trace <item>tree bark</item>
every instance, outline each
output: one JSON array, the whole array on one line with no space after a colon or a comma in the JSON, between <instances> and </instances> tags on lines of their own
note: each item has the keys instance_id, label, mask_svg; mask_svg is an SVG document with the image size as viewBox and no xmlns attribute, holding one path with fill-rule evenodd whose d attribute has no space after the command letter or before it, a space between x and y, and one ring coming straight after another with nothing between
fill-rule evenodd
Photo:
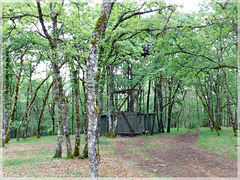
<instances>
[{"instance_id":1,"label":"tree bark","mask_svg":"<svg viewBox=\"0 0 240 180\"><path fill-rule=\"evenodd\" d=\"M28 47L24 49L21 55L20 60L20 67L17 77L17 83L16 83L14 99L11 112L10 117L10 119L8 127L5 138L5 143L7 144L9 142L12 130L13 123L16 110L16 108L18 97L20 82L22 70L23 63L24 59L23 58L25 54L27 51Z\"/></svg>"},{"instance_id":2,"label":"tree bark","mask_svg":"<svg viewBox=\"0 0 240 180\"><path fill-rule=\"evenodd\" d=\"M37 138L40 138L40 132L42 119L43 113L45 109L46 104L50 91L52 87L53 83L51 83L47 91L47 93L44 99L42 108L38 119L38 131Z\"/></svg>"},{"instance_id":3,"label":"tree bark","mask_svg":"<svg viewBox=\"0 0 240 180\"><path fill-rule=\"evenodd\" d=\"M114 98L113 94L114 88L113 90L114 86L113 70L113 69L112 65L108 70L109 70L108 74L109 78L108 88L109 88L108 92L109 96L109 109L107 114L108 116L107 115L108 120L109 134L110 137L113 137L114 135L113 131L112 118L111 118L113 114L113 118L115 115L114 102ZM113 119L115 119L114 117Z\"/></svg>"},{"instance_id":4,"label":"tree bark","mask_svg":"<svg viewBox=\"0 0 240 180\"><path fill-rule=\"evenodd\" d=\"M83 127L84 135L85 143L83 151L83 155L82 158L88 158L88 115L87 111L88 113L87 102L87 96L85 82L85 73L83 70L83 77L82 84L84 96L84 103L83 105L84 109L82 110L83 118L84 116Z\"/></svg>"},{"instance_id":5,"label":"tree bark","mask_svg":"<svg viewBox=\"0 0 240 180\"><path fill-rule=\"evenodd\" d=\"M172 77L171 80L169 82L169 99L168 114L168 119L167 123L168 121L167 128L167 132L170 133L171 120L171 116L173 104L172 95L172 85L173 81L172 83Z\"/></svg>"},{"instance_id":6,"label":"tree bark","mask_svg":"<svg viewBox=\"0 0 240 180\"><path fill-rule=\"evenodd\" d=\"M227 102L227 108L230 121L231 121L234 134L234 136L237 136L236 125L235 121L233 117L230 105L229 97L228 92L228 82L226 72L223 70L225 81L225 87L224 85L225 89L225 93Z\"/></svg>"},{"instance_id":7,"label":"tree bark","mask_svg":"<svg viewBox=\"0 0 240 180\"><path fill-rule=\"evenodd\" d=\"M57 50L58 44L57 42L59 37L57 23L58 25L58 20L57 20L59 13L54 12L53 8L53 4L51 1L49 5L51 18L52 22L52 33L53 31L52 38L48 32L44 23L43 15L40 3L40 0L36 0L37 4L39 18L42 29L45 35L49 42L51 49L51 57L52 55L51 63L53 70L54 74L53 79L55 94L55 99L57 103L58 113L57 117L58 121L58 140L56 148L56 152L54 156L54 158L61 158L62 152L62 141L62 135L64 131L66 141L67 151L67 157L70 158L72 157L72 150L68 129L68 118L67 111L68 111L66 103L66 98L64 94L63 89L62 78L60 74L60 69L58 59L58 54ZM62 0L62 4L63 6L63 2Z\"/></svg>"},{"instance_id":8,"label":"tree bark","mask_svg":"<svg viewBox=\"0 0 240 180\"><path fill-rule=\"evenodd\" d=\"M236 112L237 116L236 121L237 121L238 131L240 128L240 19L239 21L240 17L240 1L238 1L238 24L237 39L237 45L238 57L237 64L238 68L237 73L237 114Z\"/></svg>"},{"instance_id":9,"label":"tree bark","mask_svg":"<svg viewBox=\"0 0 240 180\"><path fill-rule=\"evenodd\" d=\"M79 81L77 77L78 70L74 70L73 63L71 67L72 68L73 84L73 88L75 99L74 97L75 101L75 108L74 106L75 111L76 127L75 144L74 149L73 156L76 157L80 156L80 134L81 128L80 121L79 104Z\"/></svg>"},{"instance_id":10,"label":"tree bark","mask_svg":"<svg viewBox=\"0 0 240 180\"><path fill-rule=\"evenodd\" d=\"M4 68L3 70L3 74L5 78L4 79L3 93L4 101L3 115L2 128L2 145L4 148L5 144L5 137L8 125L10 109L10 80L12 69L10 63L11 65L10 53L9 55L9 50L10 46L6 47L6 52L5 63L3 64Z\"/></svg>"},{"instance_id":11,"label":"tree bark","mask_svg":"<svg viewBox=\"0 0 240 180\"><path fill-rule=\"evenodd\" d=\"M161 133L164 133L163 118L163 103L162 88L162 78L160 78L158 88L159 86L158 94L159 104L160 118L160 127L159 128L161 129Z\"/></svg>"},{"instance_id":12,"label":"tree bark","mask_svg":"<svg viewBox=\"0 0 240 180\"><path fill-rule=\"evenodd\" d=\"M149 114L149 109L150 99L151 85L151 79L149 79L148 89L147 96L147 108L146 113L147 111L147 115L146 118L147 116L146 125L147 123L146 127L146 131L150 131L150 129L148 129Z\"/></svg>"},{"instance_id":13,"label":"tree bark","mask_svg":"<svg viewBox=\"0 0 240 180\"><path fill-rule=\"evenodd\" d=\"M173 77L172 79L171 77L171 81L169 85L169 93L170 91L169 96L170 99L169 100L168 117L168 121L167 132L170 132L171 122L172 116L172 112L173 106L175 102L175 96L178 91L179 87L180 89L181 81L179 81L175 90L172 96Z\"/></svg>"},{"instance_id":14,"label":"tree bark","mask_svg":"<svg viewBox=\"0 0 240 180\"><path fill-rule=\"evenodd\" d=\"M89 128L88 133L88 148L89 164L90 178L95 180L98 176L98 167L97 146L97 136L98 136L97 132L98 112L99 112L96 101L97 99L97 95L95 89L95 84L94 75L96 74L95 70L97 63L97 58L98 46L101 36L102 33L105 29L113 6L115 1L111 2L111 0L103 0L102 13L100 17L98 19L96 23L95 28L92 35L91 42L89 45L89 52L87 64L86 81L87 98L88 108L88 114L89 118L88 127Z\"/></svg>"},{"instance_id":15,"label":"tree bark","mask_svg":"<svg viewBox=\"0 0 240 180\"><path fill-rule=\"evenodd\" d=\"M150 99L151 85L151 80L149 79L148 89L147 98L147 110L146 111L148 115L149 112L149 107Z\"/></svg>"},{"instance_id":16,"label":"tree bark","mask_svg":"<svg viewBox=\"0 0 240 180\"><path fill-rule=\"evenodd\" d=\"M210 119L213 124L213 128L215 129L218 135L219 136L220 136L217 125L216 124L207 106L204 102L202 95L199 94L198 90L199 86L197 84L196 89L196 93L199 97L204 107L204 108L208 114Z\"/></svg>"},{"instance_id":17,"label":"tree bark","mask_svg":"<svg viewBox=\"0 0 240 180\"><path fill-rule=\"evenodd\" d=\"M219 75L217 75L217 82L215 83L216 95L217 100L216 105L216 122L219 128L222 124L221 119L221 104L220 91L220 87L218 82L219 80Z\"/></svg>"},{"instance_id":18,"label":"tree bark","mask_svg":"<svg viewBox=\"0 0 240 180\"><path fill-rule=\"evenodd\" d=\"M157 107L158 109L157 104L157 93L156 80L155 80L154 95L154 109L153 122L152 121L153 125L152 123L151 137L153 134L155 123L155 121L157 113Z\"/></svg>"},{"instance_id":19,"label":"tree bark","mask_svg":"<svg viewBox=\"0 0 240 180\"><path fill-rule=\"evenodd\" d=\"M55 135L55 105L54 94L53 92L52 99L52 104L50 105L49 103L48 105L50 116L51 116L53 129L52 130L52 135Z\"/></svg>"}]
</instances>

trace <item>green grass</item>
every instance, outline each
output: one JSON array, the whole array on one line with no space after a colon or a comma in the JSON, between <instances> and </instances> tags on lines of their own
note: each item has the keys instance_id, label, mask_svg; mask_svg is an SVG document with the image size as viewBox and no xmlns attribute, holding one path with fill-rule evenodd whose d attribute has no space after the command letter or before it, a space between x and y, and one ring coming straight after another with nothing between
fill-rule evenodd
<instances>
[{"instance_id":1,"label":"green grass","mask_svg":"<svg viewBox=\"0 0 240 180\"><path fill-rule=\"evenodd\" d=\"M11 166L16 166L16 165L18 166L23 164L26 163L34 162L39 161L43 161L43 158L41 157L33 157L29 158L24 158L8 159L4 160L3 164L5 168L6 167Z\"/></svg>"},{"instance_id":2,"label":"green grass","mask_svg":"<svg viewBox=\"0 0 240 180\"><path fill-rule=\"evenodd\" d=\"M145 139L151 137L157 139L161 136L163 135L169 137L174 137L176 135L184 134L190 129L183 128L179 128L179 131L177 131L177 128L171 128L170 133L167 133L167 129L164 129L165 133L154 133L154 134L152 137L150 134L146 135L143 135L139 136L140 138Z\"/></svg>"},{"instance_id":3,"label":"green grass","mask_svg":"<svg viewBox=\"0 0 240 180\"><path fill-rule=\"evenodd\" d=\"M99 144L106 145L110 145L112 143L105 137L103 137L99 139Z\"/></svg>"},{"instance_id":4,"label":"green grass","mask_svg":"<svg viewBox=\"0 0 240 180\"><path fill-rule=\"evenodd\" d=\"M237 146L236 148L237 142L237 137L234 136L232 128L222 128L222 130L218 132L220 132L220 136L217 136L217 134L215 131L211 132L212 131L208 128L201 128L198 140L198 147L200 148L209 150L223 157L226 157L237 161Z\"/></svg>"},{"instance_id":5,"label":"green grass","mask_svg":"<svg viewBox=\"0 0 240 180\"><path fill-rule=\"evenodd\" d=\"M183 128L179 128L179 131L177 131L177 128L171 128L170 130L170 134L169 132L168 134L166 128L165 131L164 135L169 137L173 137L173 136L187 133L189 129Z\"/></svg>"}]
</instances>

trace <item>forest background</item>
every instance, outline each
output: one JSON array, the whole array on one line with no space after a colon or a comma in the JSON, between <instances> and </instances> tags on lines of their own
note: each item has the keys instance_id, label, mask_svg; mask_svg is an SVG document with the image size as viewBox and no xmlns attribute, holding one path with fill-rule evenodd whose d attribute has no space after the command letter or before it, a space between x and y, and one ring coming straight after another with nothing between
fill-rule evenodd
<instances>
[{"instance_id":1,"label":"forest background","mask_svg":"<svg viewBox=\"0 0 240 180\"><path fill-rule=\"evenodd\" d=\"M58 130L57 148L54 157L61 157L62 136L65 135L69 157L79 156L80 133L84 133L87 152L88 138L94 138L92 147L96 148L97 136L97 123L102 114L114 114L114 123L116 126L116 118L120 111L138 112L147 114L154 113L159 127L159 132L170 132L171 127L185 128L208 127L216 130L218 134L221 126L232 127L235 137L239 115L239 73L239 47L238 5L236 1L207 1L202 3L198 12L182 12L178 10L177 5L167 4L163 1L135 1L125 2L105 1L106 7L99 4L94 5L84 1L50 2L30 1L26 3L19 2L9 3L2 2L2 27L1 86L1 114L3 134L3 146L12 138L26 138L34 136L56 135ZM69 134L76 134L75 145L73 151L69 142ZM109 137L115 137L113 126L108 132ZM45 66L44 71L39 71L39 66Z\"/></svg>"}]
</instances>

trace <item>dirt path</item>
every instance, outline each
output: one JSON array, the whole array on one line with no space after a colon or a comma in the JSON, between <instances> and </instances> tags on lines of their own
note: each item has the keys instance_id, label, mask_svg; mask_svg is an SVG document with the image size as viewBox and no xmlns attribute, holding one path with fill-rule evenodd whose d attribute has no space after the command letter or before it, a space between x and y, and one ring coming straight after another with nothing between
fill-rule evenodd
<instances>
[{"instance_id":1,"label":"dirt path","mask_svg":"<svg viewBox=\"0 0 240 180\"><path fill-rule=\"evenodd\" d=\"M229 159L225 159L216 155L216 154L208 151L197 148L196 144L199 134L200 130L189 130L186 134L170 137L163 136L159 138L154 137L143 138L145 137L123 138L117 140L115 146L116 146L115 151L116 153L121 155L126 161L132 161L132 162L136 168L140 168L152 173L155 177L229 177L237 177L237 162ZM148 138L153 138L155 141L149 141Z\"/></svg>"}]
</instances>

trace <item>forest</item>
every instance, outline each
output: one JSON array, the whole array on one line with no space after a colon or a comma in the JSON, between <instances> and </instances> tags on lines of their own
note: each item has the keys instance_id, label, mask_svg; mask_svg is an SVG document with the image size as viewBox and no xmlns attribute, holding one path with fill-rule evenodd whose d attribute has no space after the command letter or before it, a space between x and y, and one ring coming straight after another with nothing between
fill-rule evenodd
<instances>
[{"instance_id":1,"label":"forest","mask_svg":"<svg viewBox=\"0 0 240 180\"><path fill-rule=\"evenodd\" d=\"M228 144L227 138L231 138L235 155L237 151L237 140L240 115L240 55L239 2L230 0L218 1L211 0L201 1L197 11L186 12L182 11L183 5L162 0L133 0L129 1L111 0L94 1L76 0L63 0L53 1L35 0L37 1L2 2L1 32L2 52L1 75L1 123L2 129L1 138L3 150L3 168L12 167L8 165L4 166L4 162L14 165L14 161L8 161L9 153L24 152L21 148L36 143L40 149L45 147L44 142L51 142L50 158L42 153L41 157L51 164L53 160L85 162L89 164L89 171L86 176L95 179L99 177L111 177L108 169L105 174L103 163L105 155L114 153L111 143L117 148L118 154L127 154L134 159L137 153L144 153L149 147L148 141L155 141L155 146L162 150L151 152L162 157L163 149L171 149L177 152L182 148L176 146L180 142L186 143L182 150L191 153L187 147L198 141L209 143L206 147L217 143L217 138L223 138L223 144ZM165 176L190 177L191 171L186 176L182 173L169 175L170 170L166 170ZM236 163L229 160L229 169L237 168ZM141 143L145 143L146 148L140 149ZM161 147L161 138L167 145ZM130 144L139 148L132 150ZM139 171L145 178L149 175ZM161 176L161 169L158 169L159 174L154 176ZM163 160L170 163L172 158L168 159ZM154 159L149 156L146 162ZM224 154L230 153L228 148ZM77 177L83 175L76 172ZM8 176L7 170L2 171ZM198 177L202 175L195 173Z\"/></svg>"}]
</instances>

